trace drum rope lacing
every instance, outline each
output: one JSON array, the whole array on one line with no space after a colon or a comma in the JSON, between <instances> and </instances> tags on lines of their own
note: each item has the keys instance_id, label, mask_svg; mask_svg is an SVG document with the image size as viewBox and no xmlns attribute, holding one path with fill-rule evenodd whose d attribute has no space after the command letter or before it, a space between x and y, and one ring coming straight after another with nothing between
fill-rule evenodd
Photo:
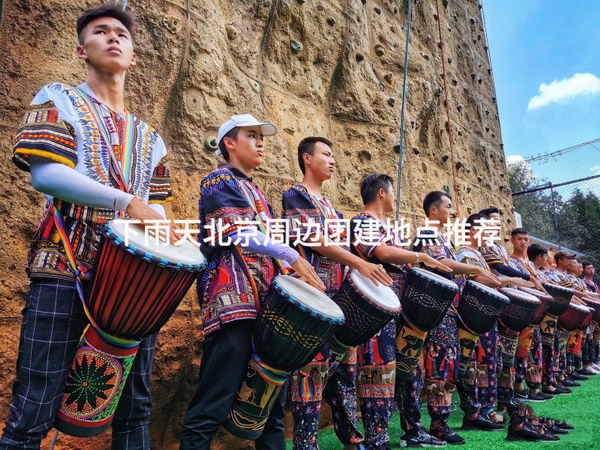
<instances>
[{"instance_id":1,"label":"drum rope lacing","mask_svg":"<svg viewBox=\"0 0 600 450\"><path fill-rule=\"evenodd\" d=\"M75 276L76 289L85 314L90 324L103 339L112 344L118 347L125 348L132 348L138 345L140 341L125 339L110 335L104 332L98 325L92 316L86 305L84 291L82 281L88 279L90 275L85 271L79 270L74 252L65 230L64 223L57 207L52 203L50 207L53 215L54 223L64 248L67 259Z\"/></svg>"}]
</instances>

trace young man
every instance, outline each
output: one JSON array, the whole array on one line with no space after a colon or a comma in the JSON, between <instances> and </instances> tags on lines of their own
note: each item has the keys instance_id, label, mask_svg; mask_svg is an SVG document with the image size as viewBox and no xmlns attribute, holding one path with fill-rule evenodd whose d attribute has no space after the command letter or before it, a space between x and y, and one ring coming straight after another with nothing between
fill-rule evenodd
<instances>
[{"instance_id":1,"label":"young man","mask_svg":"<svg viewBox=\"0 0 600 450\"><path fill-rule=\"evenodd\" d=\"M434 436L451 444L464 444L464 439L450 428L447 423L451 410L451 398L456 386L456 376L458 371L460 352L457 324L457 317L451 307L441 323L428 334L424 347L425 363L424 386L426 393L429 413L432 419L430 433ZM440 191L433 191L426 195L423 202L423 209L432 230L427 236L420 236L416 238L420 241L415 245L415 250L425 253L452 269L455 274L475 274L475 280L498 287L500 283L496 276L478 266L458 262L452 245L440 231L446 222L451 218L452 210L452 199L447 193ZM462 288L465 281L463 276L454 276L454 281ZM457 305L459 296L454 300Z\"/></svg>"},{"instance_id":2,"label":"young man","mask_svg":"<svg viewBox=\"0 0 600 450\"><path fill-rule=\"evenodd\" d=\"M198 280L198 295L202 311L204 334L203 350L197 390L188 408L181 438L181 449L209 449L212 440L218 429L226 420L252 354L252 332L257 312L257 306L267 291L274 277L289 264L301 279L323 291L324 287L311 265L294 250L287 246L278 244L266 235L268 222L272 217L272 209L251 177L255 169L262 165L264 153L263 137L273 135L277 132L273 124L259 121L249 114L233 116L220 127L217 139L220 151L227 162L201 180L199 210L202 250L208 261L207 267ZM285 447L283 404L287 390L283 389L276 401L262 434L255 444L257 449L280 449ZM252 238L240 240L245 235Z\"/></svg>"},{"instance_id":3,"label":"young man","mask_svg":"<svg viewBox=\"0 0 600 450\"><path fill-rule=\"evenodd\" d=\"M304 179L283 194L283 217L291 221L291 236L297 243L298 250L311 262L325 286L327 295L333 296L340 288L344 275L344 266L348 266L376 283L391 285L392 281L382 266L365 261L353 254L343 245L346 232L341 214L336 211L331 201L323 196L322 189L324 182L331 178L335 165L331 140L321 137L307 137L300 142L298 148L298 161ZM338 364L338 357L325 346L312 362L292 375L290 386L291 392L291 409L294 419L294 449L316 449L322 399L326 397L332 408L335 431L341 442L349 448L355 448L363 440L362 435L356 427L357 400L356 383L356 348L349 349ZM314 385L314 396L301 388L307 384Z\"/></svg>"},{"instance_id":4,"label":"young man","mask_svg":"<svg viewBox=\"0 0 600 450\"><path fill-rule=\"evenodd\" d=\"M535 402L540 402L551 399L550 395L541 391L542 375L542 346L540 329L537 325L535 328L527 327L520 333L516 360L515 383L514 395L522 401ZM529 259L527 252L530 242L528 231L523 228L517 228L511 231L511 242L513 246L513 252L510 258L510 264L524 275L528 276L538 290L545 291L537 276L535 266ZM525 380L529 388L528 392L522 384Z\"/></svg>"},{"instance_id":5,"label":"young man","mask_svg":"<svg viewBox=\"0 0 600 450\"><path fill-rule=\"evenodd\" d=\"M539 326L542 346L542 392L551 395L569 394L572 391L565 386L559 386L556 379L558 370L556 366L559 355L555 343L557 321L557 317L552 315L547 314ZM536 271L536 276L541 282L555 284L560 281L552 271L547 248L533 242L528 248L527 252L529 260L533 263Z\"/></svg>"},{"instance_id":6,"label":"young man","mask_svg":"<svg viewBox=\"0 0 600 450\"><path fill-rule=\"evenodd\" d=\"M463 429L488 431L503 429L503 418L495 412L497 396L498 352L497 326L495 325L490 331L481 335L473 357L475 368L471 372L477 376L467 376L463 379L459 379L457 385L461 400L461 407L465 414L463 421ZM489 218L480 213L469 216L466 222L469 227L468 244L460 246L456 253L456 257L459 262L478 266L486 270L491 270L482 254L478 251L482 238L478 239L479 233L478 228L485 226L485 221ZM500 276L499 280L503 286L513 285L527 287L533 287L532 283L521 278ZM488 243L488 247L492 246Z\"/></svg>"},{"instance_id":7,"label":"young man","mask_svg":"<svg viewBox=\"0 0 600 450\"><path fill-rule=\"evenodd\" d=\"M595 269L593 264L589 261L584 260L582 263L582 267L583 271L582 274L582 278L585 283L588 287L591 292L600 293L600 287L593 279L595 273Z\"/></svg>"},{"instance_id":8,"label":"young man","mask_svg":"<svg viewBox=\"0 0 600 450\"><path fill-rule=\"evenodd\" d=\"M60 83L48 84L36 95L20 126L16 139L13 160L18 167L31 173L33 187L49 196L49 202L32 243L27 270L31 280L29 296L23 314L16 380L13 387L13 397L0 448L37 448L52 426L63 396L66 377L82 333L88 323L76 287L76 276L88 273L93 266L103 224L123 210L130 218L139 220L164 219L165 213L161 204L172 199L168 171L164 163L166 148L156 130L127 111L124 102L124 84L127 71L136 61L133 45L134 19L132 15L113 5L102 5L86 10L78 19L76 28L79 41L76 54L87 66L87 80L76 88ZM143 340L126 384L113 421L113 448L149 448L150 376L156 335ZM76 259L74 268L68 260L65 248L71 247ZM123 165L123 161L130 161L130 166ZM61 234L69 237L62 241Z\"/></svg>"},{"instance_id":9,"label":"young man","mask_svg":"<svg viewBox=\"0 0 600 450\"><path fill-rule=\"evenodd\" d=\"M395 385L398 389L397 395L401 411L401 425L404 433L401 439L401 447L437 446L445 446L446 442L433 437L426 433L419 420L410 423L404 419L415 416L411 411L419 409L420 403L412 388L414 374L408 379L396 379L396 358L401 362L400 366L409 366L410 362L396 350L396 322L391 320L379 333L366 343L357 347L358 371L358 388L359 404L365 431L363 443L367 449L391 449L389 438L389 423L393 411ZM438 270L449 272L449 268L427 255L419 254L403 249L397 236L393 235L384 221L384 215L393 211L395 198L392 178L383 174L373 174L363 178L359 187L364 207L363 212L351 219L351 243L353 252L367 261L382 265L394 282L391 287L400 299L406 278L405 265L419 262ZM419 360L421 355L410 355Z\"/></svg>"}]
</instances>

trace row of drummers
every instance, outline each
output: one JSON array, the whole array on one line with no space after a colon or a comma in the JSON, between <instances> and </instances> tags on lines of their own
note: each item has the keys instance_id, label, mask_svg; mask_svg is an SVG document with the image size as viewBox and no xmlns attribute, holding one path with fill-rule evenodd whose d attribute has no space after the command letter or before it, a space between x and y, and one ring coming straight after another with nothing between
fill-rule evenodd
<instances>
[{"instance_id":1,"label":"row of drummers","mask_svg":"<svg viewBox=\"0 0 600 450\"><path fill-rule=\"evenodd\" d=\"M473 353L480 336L498 326L499 333L513 346L501 346L502 369L501 384L513 389L516 354L529 354L535 328L539 327L544 345L552 348L556 336L560 341L560 348L565 352L567 340L574 341L569 350L576 355L581 353L581 344L586 330L593 320L600 323L600 294L591 294L595 299L585 298L588 306L573 300L575 290L548 282L543 284L544 291L526 287L494 289L469 279L461 290L460 285L445 277L421 268L409 268L407 274L404 289L399 300L390 287L377 286L354 270L350 271L337 294L330 298L308 285L292 277L281 275L276 278L259 313L259 319L255 329L254 342L260 361L251 360L248 375L241 386L225 427L236 436L256 440L269 416L270 408L291 371L301 368L310 362L326 343L340 360L350 348L368 342L390 321L396 321L396 378L408 380L414 378L428 331L436 328L450 311L457 316L460 347L459 379L464 379L474 368L472 363ZM539 433L532 430L530 437L534 440Z\"/></svg>"},{"instance_id":2,"label":"row of drummers","mask_svg":"<svg viewBox=\"0 0 600 450\"><path fill-rule=\"evenodd\" d=\"M457 380L450 376L449 383L472 377L472 355L480 336L496 327L507 345L501 345L502 372L498 386L513 389L517 343L521 354L527 355L536 326L541 333L542 343L550 356L544 369L550 371L557 354L555 347L564 352L568 339L574 342L568 347L576 354L581 351L581 344L585 331L593 320L600 322L600 296L591 293L586 297L587 307L574 299L574 290L547 281L540 290L523 287L493 289L471 279L464 283L448 274L442 276L427 270L406 266L399 298L389 286L375 284L355 270L350 270L337 293L331 298L310 285L291 276L280 275L275 278L260 306L253 334L254 351L224 427L233 434L246 439L257 439L261 434L276 399L291 373L306 367L326 344L332 355L331 373L351 348L367 343L392 321L396 325L396 370L389 375L393 397L394 383L412 380L420 370L423 346L429 332L439 326L449 314L456 317L460 342L460 360ZM112 221L107 224L99 249L94 279L85 303L91 324L83 337L67 381L67 391L55 423L57 430L77 436L97 435L109 426L139 343L140 338L157 332L172 314L206 263L194 245L149 247L145 234L123 221ZM114 373L118 382L105 384L100 390L94 380L92 370ZM309 398L316 387L314 378L309 375L303 378L302 388ZM445 441L429 437L428 445L445 445ZM511 399L505 403L509 413L518 406ZM541 433L532 431L534 440ZM84 386L81 380L91 380Z\"/></svg>"}]
</instances>

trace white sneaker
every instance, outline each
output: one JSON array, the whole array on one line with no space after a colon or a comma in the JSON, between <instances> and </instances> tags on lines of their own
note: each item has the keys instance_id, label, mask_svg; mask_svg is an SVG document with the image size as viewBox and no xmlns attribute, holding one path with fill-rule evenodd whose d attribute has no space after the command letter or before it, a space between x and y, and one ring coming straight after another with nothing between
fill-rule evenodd
<instances>
[{"instance_id":1,"label":"white sneaker","mask_svg":"<svg viewBox=\"0 0 600 450\"><path fill-rule=\"evenodd\" d=\"M600 374L600 370L592 365L590 365L584 368L586 369L594 374Z\"/></svg>"}]
</instances>

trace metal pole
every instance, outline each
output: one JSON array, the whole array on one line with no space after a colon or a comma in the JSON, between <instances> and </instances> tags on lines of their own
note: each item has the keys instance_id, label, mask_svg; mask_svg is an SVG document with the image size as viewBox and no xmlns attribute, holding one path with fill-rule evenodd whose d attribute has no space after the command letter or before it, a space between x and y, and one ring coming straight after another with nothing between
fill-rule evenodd
<instances>
[{"instance_id":1,"label":"metal pole","mask_svg":"<svg viewBox=\"0 0 600 450\"><path fill-rule=\"evenodd\" d=\"M399 220L400 212L400 199L402 176L403 157L404 149L405 119L406 94L407 88L408 66L409 45L410 39L410 32L412 16L412 0L408 0L407 22L404 65L404 69L403 73L404 75L402 92L401 113L400 138L399 149L398 172L397 177L396 200L396 221Z\"/></svg>"},{"instance_id":2,"label":"metal pole","mask_svg":"<svg viewBox=\"0 0 600 450\"><path fill-rule=\"evenodd\" d=\"M552 183L550 183L550 188L551 196L553 211L553 220L557 237L557 241L560 249L560 234L557 217L556 205L554 197L554 191Z\"/></svg>"}]
</instances>

